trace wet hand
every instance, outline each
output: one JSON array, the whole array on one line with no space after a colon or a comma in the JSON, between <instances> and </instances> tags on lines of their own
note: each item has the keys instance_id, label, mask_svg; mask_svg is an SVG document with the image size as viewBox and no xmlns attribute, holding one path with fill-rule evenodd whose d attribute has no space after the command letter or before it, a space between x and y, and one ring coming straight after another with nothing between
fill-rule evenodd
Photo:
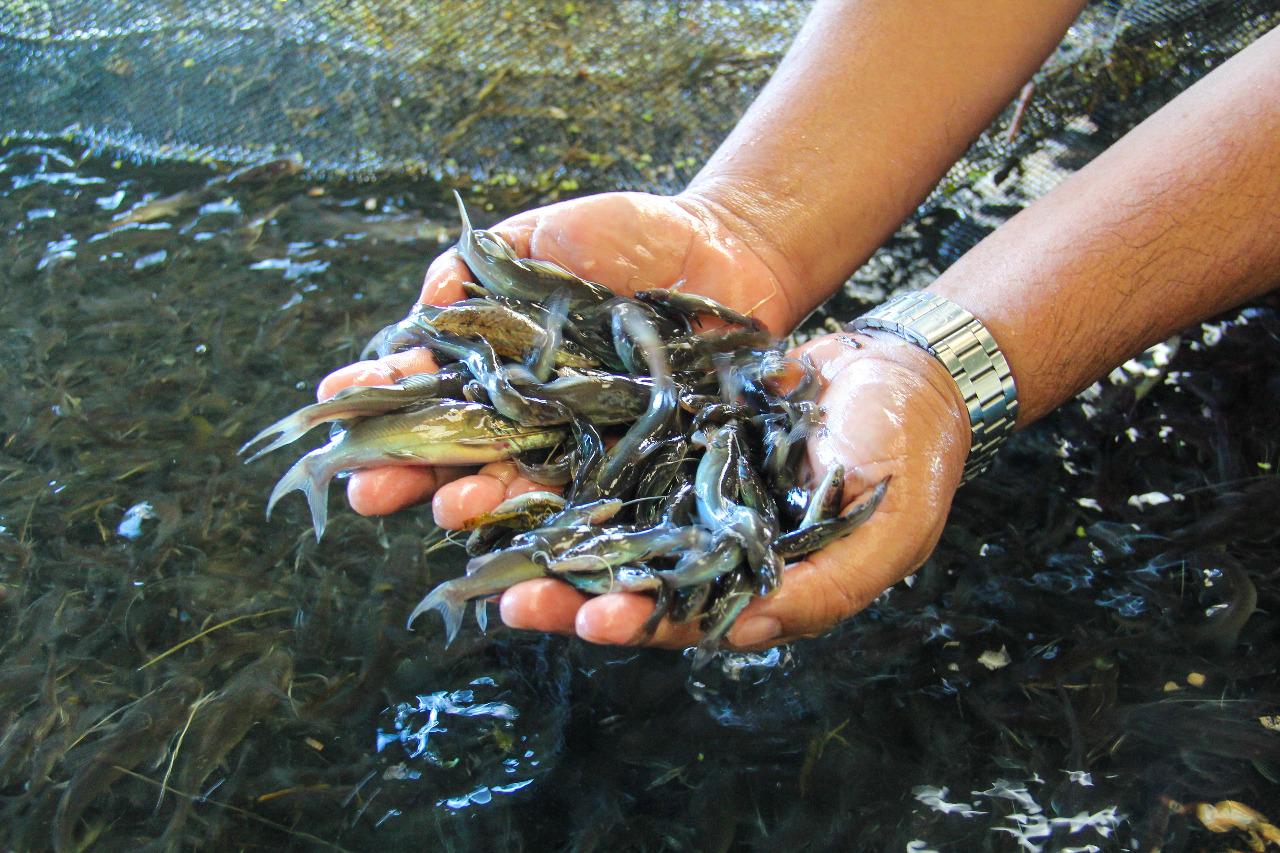
<instances>
[{"instance_id":1,"label":"wet hand","mask_svg":"<svg viewBox=\"0 0 1280 853\"><path fill-rule=\"evenodd\" d=\"M889 335L828 335L809 342L792 355L807 354L820 373L824 385L819 401L825 411L824 427L809 442L809 467L820 472L842 464L846 470L845 508L865 500L873 487L887 476L892 478L883 502L867 522L842 539L788 567L779 591L748 606L729 635L729 645L740 648L763 647L797 637L819 634L870 604L880 593L921 565L938 542L969 448L969 423L959 391L945 369L923 350ZM503 596L501 610L504 621L514 627L575 634L593 642L617 644L630 643L654 607L652 597L621 593L588 598L555 580L543 579L516 585ZM656 646L683 647L696 643L700 633L693 627L663 623L652 641Z\"/></svg>"},{"instance_id":2,"label":"wet hand","mask_svg":"<svg viewBox=\"0 0 1280 853\"><path fill-rule=\"evenodd\" d=\"M788 294L786 264L766 245L746 234L728 215L696 196L663 197L634 193L614 193L573 200L520 214L490 229L505 238L519 255L550 260L624 295L687 281L687 291L709 296L764 322L775 334L785 332L800 319ZM359 514L387 514L432 497L436 522L446 528L457 528L469 518L488 511L508 497L541 487L518 475L512 463L495 463L475 472L459 468L375 468L357 472L348 480L348 500ZM319 384L318 397L323 401L348 386L386 384L413 373L434 370L437 366L427 350L414 349L377 360L348 365L329 375ZM420 299L425 304L446 305L466 297L463 284L473 279L455 250L442 254L428 269Z\"/></svg>"}]
</instances>

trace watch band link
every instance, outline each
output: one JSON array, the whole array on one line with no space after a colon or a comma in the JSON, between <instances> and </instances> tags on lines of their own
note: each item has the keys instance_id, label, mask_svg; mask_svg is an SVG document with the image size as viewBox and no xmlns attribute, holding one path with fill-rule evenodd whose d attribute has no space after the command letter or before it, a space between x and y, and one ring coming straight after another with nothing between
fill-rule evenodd
<instances>
[{"instance_id":1,"label":"watch band link","mask_svg":"<svg viewBox=\"0 0 1280 853\"><path fill-rule=\"evenodd\" d=\"M845 326L849 331L878 330L893 333L925 349L944 365L959 388L969 414L972 433L971 448L961 482L966 482L988 469L996 452L1013 432L1018 408L1016 389L1007 361L990 333L972 314L944 297L922 291L914 291L895 296Z\"/></svg>"}]
</instances>

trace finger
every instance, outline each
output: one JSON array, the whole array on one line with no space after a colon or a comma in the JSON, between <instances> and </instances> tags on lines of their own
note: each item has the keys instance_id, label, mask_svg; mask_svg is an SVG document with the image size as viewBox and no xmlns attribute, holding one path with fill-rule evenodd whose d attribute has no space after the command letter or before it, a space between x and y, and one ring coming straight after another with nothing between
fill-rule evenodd
<instances>
[{"instance_id":1,"label":"finger","mask_svg":"<svg viewBox=\"0 0 1280 853\"><path fill-rule=\"evenodd\" d=\"M500 604L500 613L503 623L513 628L567 634L573 634L577 611L588 598L562 581L549 578L541 578L516 584L503 593Z\"/></svg>"},{"instance_id":2,"label":"finger","mask_svg":"<svg viewBox=\"0 0 1280 853\"><path fill-rule=\"evenodd\" d=\"M636 593L609 593L588 600L578 609L574 628L579 637L589 642L608 645L630 645L636 643L642 628L652 613L655 605L652 596ZM674 625L664 620L648 645L672 648L684 648L697 642L698 632L692 625Z\"/></svg>"},{"instance_id":3,"label":"finger","mask_svg":"<svg viewBox=\"0 0 1280 853\"><path fill-rule=\"evenodd\" d=\"M438 365L428 350L421 348L414 348L376 360L362 361L347 365L331 373L321 380L317 388L317 398L321 401L327 400L344 388L354 386L370 386L391 384L405 376L438 370Z\"/></svg>"},{"instance_id":4,"label":"finger","mask_svg":"<svg viewBox=\"0 0 1280 853\"><path fill-rule=\"evenodd\" d=\"M473 281L473 277L454 248L437 257L429 266L424 278L419 301L424 304L439 306L445 306L466 298L464 283Z\"/></svg>"},{"instance_id":5,"label":"finger","mask_svg":"<svg viewBox=\"0 0 1280 853\"><path fill-rule=\"evenodd\" d=\"M753 648L771 645L788 638L819 634L871 604L883 591L920 566L941 534L945 516L912 509L925 504L903 488L894 493L895 479L880 507L865 524L827 547L786 568L782 585L772 594L747 606L728 636L732 646Z\"/></svg>"},{"instance_id":6,"label":"finger","mask_svg":"<svg viewBox=\"0 0 1280 853\"><path fill-rule=\"evenodd\" d=\"M437 469L422 467L377 467L354 472L347 484L347 497L352 509L362 515L385 515L424 501L433 494L440 484Z\"/></svg>"},{"instance_id":7,"label":"finger","mask_svg":"<svg viewBox=\"0 0 1280 853\"><path fill-rule=\"evenodd\" d=\"M652 637L644 645L662 648L675 649L687 648L695 645L701 640L703 633L698 626L698 620L676 624L664 617L659 623Z\"/></svg>"},{"instance_id":8,"label":"finger","mask_svg":"<svg viewBox=\"0 0 1280 853\"><path fill-rule=\"evenodd\" d=\"M484 474L470 474L443 485L435 493L432 504L434 519L437 525L448 530L462 529L466 523L477 516L491 511L505 499L506 485L498 478Z\"/></svg>"},{"instance_id":9,"label":"finger","mask_svg":"<svg viewBox=\"0 0 1280 853\"><path fill-rule=\"evenodd\" d=\"M507 461L489 463L480 468L477 473L494 477L500 480L504 485L508 485L514 481L518 475L518 470L513 462Z\"/></svg>"},{"instance_id":10,"label":"finger","mask_svg":"<svg viewBox=\"0 0 1280 853\"><path fill-rule=\"evenodd\" d=\"M562 487L558 486L541 484L520 476L516 476L506 486L505 498L509 499L519 495L534 492L550 492L558 494L562 493Z\"/></svg>"}]
</instances>

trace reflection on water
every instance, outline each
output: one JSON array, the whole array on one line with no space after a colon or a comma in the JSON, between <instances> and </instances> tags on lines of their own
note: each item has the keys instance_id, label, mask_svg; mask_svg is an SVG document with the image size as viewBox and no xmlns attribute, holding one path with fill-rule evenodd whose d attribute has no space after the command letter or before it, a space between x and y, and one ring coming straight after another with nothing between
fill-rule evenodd
<instances>
[{"instance_id":1,"label":"reflection on water","mask_svg":"<svg viewBox=\"0 0 1280 853\"><path fill-rule=\"evenodd\" d=\"M1267 303L1230 314L1128 364L1053 417L1017 438L993 473L963 490L935 559L834 635L757 655L726 655L693 685L681 655L592 648L558 638L470 628L446 651L434 626L410 634L401 626L424 589L460 570L459 551L441 547L424 510L373 521L334 506L331 537L317 545L298 501L265 522L264 500L284 461L242 468L234 451L262 425L303 403L326 370L353 359L369 334L405 312L427 261L453 238L450 210L431 186L312 185L291 172L217 179L204 169L143 169L92 159L62 145L12 144L0 150L0 322L0 620L0 803L6 848L122 846L146 839L210 847L721 850L736 849L1197 849L1215 846L1192 804L1231 799L1280 817L1276 610L1280 495L1280 316ZM1246 846L1248 833L1236 828L1225 843Z\"/></svg>"}]
</instances>

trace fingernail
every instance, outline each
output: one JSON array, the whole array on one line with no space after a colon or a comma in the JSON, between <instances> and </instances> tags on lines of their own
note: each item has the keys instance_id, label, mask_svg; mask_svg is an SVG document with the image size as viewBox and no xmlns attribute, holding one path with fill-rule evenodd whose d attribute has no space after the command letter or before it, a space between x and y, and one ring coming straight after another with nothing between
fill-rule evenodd
<instances>
[{"instance_id":1,"label":"fingernail","mask_svg":"<svg viewBox=\"0 0 1280 853\"><path fill-rule=\"evenodd\" d=\"M755 616L747 619L737 624L730 633L730 642L736 646L750 646L766 642L780 636L782 628L781 623L775 618L764 616Z\"/></svg>"}]
</instances>

